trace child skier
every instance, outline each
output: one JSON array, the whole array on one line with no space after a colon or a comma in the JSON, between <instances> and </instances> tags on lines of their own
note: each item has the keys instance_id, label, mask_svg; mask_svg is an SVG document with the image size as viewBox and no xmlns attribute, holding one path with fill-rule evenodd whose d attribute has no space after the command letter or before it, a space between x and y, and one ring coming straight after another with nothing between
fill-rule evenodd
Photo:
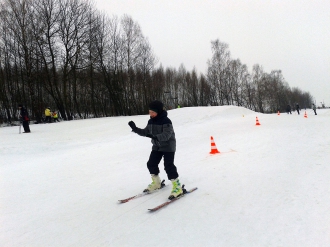
<instances>
[{"instance_id":1,"label":"child skier","mask_svg":"<svg viewBox=\"0 0 330 247\"><path fill-rule=\"evenodd\" d=\"M168 179L171 180L173 186L171 193L169 197L170 200L180 196L183 192L178 176L177 169L174 163L174 159L176 148L176 142L175 135L171 120L167 116L167 112L163 108L163 103L159 101L155 100L149 104L149 112L150 118L146 127L143 129L138 128L132 120L128 123L132 130L134 132L141 136L145 136L151 139L151 143L153 144L152 149L147 165L149 171L151 175L152 181L144 191L145 192L151 192L160 188L161 188L161 180L159 176L159 168L158 166L163 156L164 158L164 164Z\"/></svg>"}]
</instances>

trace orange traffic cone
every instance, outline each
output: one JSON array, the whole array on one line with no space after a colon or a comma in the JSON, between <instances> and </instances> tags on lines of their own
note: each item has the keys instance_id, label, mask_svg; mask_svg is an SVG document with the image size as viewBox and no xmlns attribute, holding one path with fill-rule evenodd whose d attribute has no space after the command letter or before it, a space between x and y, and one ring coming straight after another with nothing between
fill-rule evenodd
<instances>
[{"instance_id":1,"label":"orange traffic cone","mask_svg":"<svg viewBox=\"0 0 330 247\"><path fill-rule=\"evenodd\" d=\"M278 111L277 115L280 115L280 111Z\"/></svg>"},{"instance_id":2,"label":"orange traffic cone","mask_svg":"<svg viewBox=\"0 0 330 247\"><path fill-rule=\"evenodd\" d=\"M256 125L261 125L259 122L258 117L256 117Z\"/></svg>"},{"instance_id":3,"label":"orange traffic cone","mask_svg":"<svg viewBox=\"0 0 330 247\"><path fill-rule=\"evenodd\" d=\"M304 118L308 118L306 111L305 110Z\"/></svg>"},{"instance_id":4,"label":"orange traffic cone","mask_svg":"<svg viewBox=\"0 0 330 247\"><path fill-rule=\"evenodd\" d=\"M213 154L220 153L217 149L217 148L214 141L213 137L211 135L211 150L210 154Z\"/></svg>"}]
</instances>

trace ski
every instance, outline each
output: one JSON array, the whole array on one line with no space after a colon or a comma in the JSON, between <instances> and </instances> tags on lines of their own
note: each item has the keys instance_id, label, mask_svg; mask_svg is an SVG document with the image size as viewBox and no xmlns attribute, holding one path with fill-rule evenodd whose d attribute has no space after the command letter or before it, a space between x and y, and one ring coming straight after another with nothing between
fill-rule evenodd
<instances>
[{"instance_id":1,"label":"ski","mask_svg":"<svg viewBox=\"0 0 330 247\"><path fill-rule=\"evenodd\" d=\"M184 197L184 195L191 193L196 190L197 190L197 187L193 188L194 189L187 190L184 188L184 184L182 187L183 190L183 194L171 200L170 199L164 203L157 206L151 209L147 209L151 212L157 211L158 210L168 205L173 202L178 200L183 197Z\"/></svg>"},{"instance_id":2,"label":"ski","mask_svg":"<svg viewBox=\"0 0 330 247\"><path fill-rule=\"evenodd\" d=\"M165 180L164 179L161 183L161 187L158 189L151 192L143 192L134 196L124 199L120 200L117 200L121 203L125 203L131 200L147 195L151 194L160 190L166 186L165 184Z\"/></svg>"}]
</instances>

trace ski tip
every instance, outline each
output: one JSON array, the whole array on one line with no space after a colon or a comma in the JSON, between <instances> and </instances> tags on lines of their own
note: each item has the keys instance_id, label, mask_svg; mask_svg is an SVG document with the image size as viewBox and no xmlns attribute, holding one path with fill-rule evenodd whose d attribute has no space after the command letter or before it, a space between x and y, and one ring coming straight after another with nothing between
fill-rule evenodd
<instances>
[{"instance_id":1,"label":"ski tip","mask_svg":"<svg viewBox=\"0 0 330 247\"><path fill-rule=\"evenodd\" d=\"M126 199L121 199L117 201L120 203L125 203L131 200L132 199L134 198L128 198Z\"/></svg>"}]
</instances>

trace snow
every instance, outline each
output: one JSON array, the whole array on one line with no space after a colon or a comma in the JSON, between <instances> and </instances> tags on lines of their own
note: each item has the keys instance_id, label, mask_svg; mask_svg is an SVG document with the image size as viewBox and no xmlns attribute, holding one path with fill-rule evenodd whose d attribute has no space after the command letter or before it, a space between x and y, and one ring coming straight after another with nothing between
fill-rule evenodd
<instances>
[{"instance_id":1,"label":"snow","mask_svg":"<svg viewBox=\"0 0 330 247\"><path fill-rule=\"evenodd\" d=\"M189 246L330 246L330 138L329 131L330 109L319 109L317 117L307 108L308 119L298 114L260 114L241 107L229 106L213 107L195 107L175 109L168 112L176 133L177 147L175 162L182 182L188 188L199 187L195 192L154 213L146 210L165 202L170 193L171 185L160 191L120 205L117 201L140 193L151 181L146 165L151 149L150 139L132 133L127 123L132 120L140 127L145 128L149 115L81 120L48 124L30 125L32 134L18 134L18 126L0 128L0 246L8 247L25 246L37 247L42 246ZM210 139L212 135L220 154L210 155ZM161 177L169 184L161 162ZM261 125L255 126L257 116Z\"/></svg>"}]
</instances>

